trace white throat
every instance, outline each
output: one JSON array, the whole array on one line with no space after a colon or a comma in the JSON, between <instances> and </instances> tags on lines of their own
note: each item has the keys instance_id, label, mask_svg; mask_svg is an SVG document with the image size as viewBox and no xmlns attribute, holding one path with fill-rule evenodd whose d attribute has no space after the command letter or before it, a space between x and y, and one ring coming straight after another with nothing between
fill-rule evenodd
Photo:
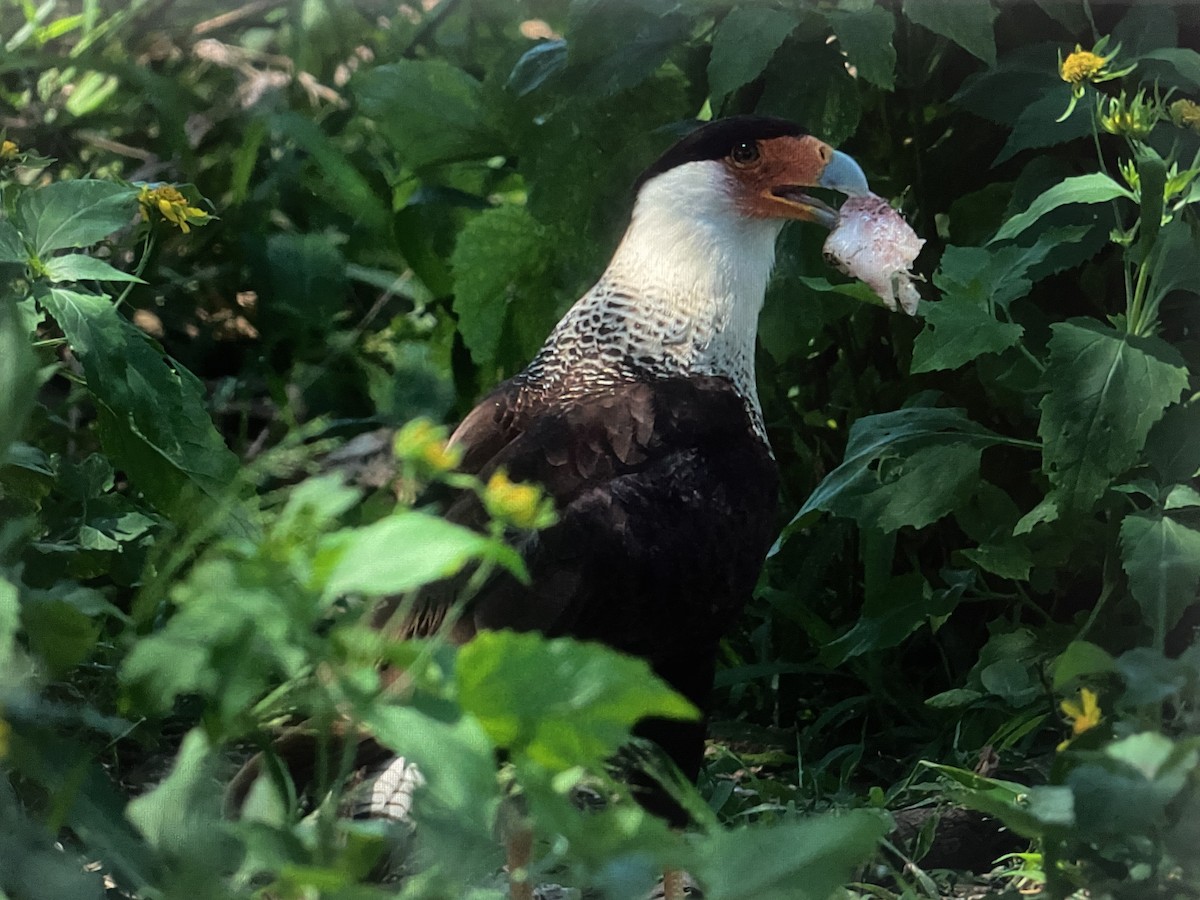
<instances>
[{"instance_id":1,"label":"white throat","mask_svg":"<svg viewBox=\"0 0 1200 900\"><path fill-rule=\"evenodd\" d=\"M642 185L626 233L599 282L573 306L552 333L533 369L589 368L592 360L609 369L630 364L664 375L702 374L728 377L745 400L757 430L762 431L761 412L755 386L754 352L758 318L775 257L775 246L783 221L747 216L737 208L724 166L716 160L678 165Z\"/></svg>"}]
</instances>

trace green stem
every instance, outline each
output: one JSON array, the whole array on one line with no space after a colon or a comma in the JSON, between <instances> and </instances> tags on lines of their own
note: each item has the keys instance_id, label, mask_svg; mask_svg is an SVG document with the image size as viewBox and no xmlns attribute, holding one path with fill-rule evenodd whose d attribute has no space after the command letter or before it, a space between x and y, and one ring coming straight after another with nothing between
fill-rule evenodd
<instances>
[{"instance_id":1,"label":"green stem","mask_svg":"<svg viewBox=\"0 0 1200 900\"><path fill-rule=\"evenodd\" d=\"M1127 329L1129 333L1138 336L1149 334L1148 323L1142 320L1151 318L1146 316L1144 307L1149 279L1149 263L1148 259L1140 264L1133 296L1128 308L1128 316Z\"/></svg>"},{"instance_id":2,"label":"green stem","mask_svg":"<svg viewBox=\"0 0 1200 900\"><path fill-rule=\"evenodd\" d=\"M148 264L155 242L155 233L152 228L147 233L142 254L133 272L134 276L140 277ZM128 282L115 302L115 308L120 309L127 299L136 282Z\"/></svg>"}]
</instances>

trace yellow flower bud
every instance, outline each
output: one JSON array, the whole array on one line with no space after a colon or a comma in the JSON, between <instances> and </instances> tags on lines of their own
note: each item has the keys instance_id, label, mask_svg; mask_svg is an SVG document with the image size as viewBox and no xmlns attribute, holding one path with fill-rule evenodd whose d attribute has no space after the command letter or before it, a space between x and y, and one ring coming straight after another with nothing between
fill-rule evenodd
<instances>
[{"instance_id":1,"label":"yellow flower bud","mask_svg":"<svg viewBox=\"0 0 1200 900\"><path fill-rule=\"evenodd\" d=\"M16 159L21 152L18 146L15 142L5 139L0 145L0 162L8 162Z\"/></svg>"},{"instance_id":2,"label":"yellow flower bud","mask_svg":"<svg viewBox=\"0 0 1200 900\"><path fill-rule=\"evenodd\" d=\"M403 426L394 438L393 451L397 458L417 468L421 474L428 476L440 475L455 469L461 461L461 450L447 446L447 432L445 428L437 425L427 419L416 419Z\"/></svg>"},{"instance_id":3,"label":"yellow flower bud","mask_svg":"<svg viewBox=\"0 0 1200 900\"><path fill-rule=\"evenodd\" d=\"M532 485L512 482L503 471L497 471L489 479L483 493L483 502L488 512L494 519L525 529L530 529L545 526L552 515L549 505L538 488Z\"/></svg>"},{"instance_id":4,"label":"yellow flower bud","mask_svg":"<svg viewBox=\"0 0 1200 900\"><path fill-rule=\"evenodd\" d=\"M1190 100L1180 99L1170 105L1169 110L1172 120L1177 126L1190 129L1200 134L1200 105Z\"/></svg>"}]
</instances>

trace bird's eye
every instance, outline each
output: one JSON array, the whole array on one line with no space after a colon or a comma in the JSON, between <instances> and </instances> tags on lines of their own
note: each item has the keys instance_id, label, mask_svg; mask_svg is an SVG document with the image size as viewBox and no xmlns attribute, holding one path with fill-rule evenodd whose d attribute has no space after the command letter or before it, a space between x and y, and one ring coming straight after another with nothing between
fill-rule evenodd
<instances>
[{"instance_id":1,"label":"bird's eye","mask_svg":"<svg viewBox=\"0 0 1200 900\"><path fill-rule=\"evenodd\" d=\"M738 165L748 165L758 160L759 156L759 151L757 143L753 142L741 142L734 147L730 154L731 160Z\"/></svg>"}]
</instances>

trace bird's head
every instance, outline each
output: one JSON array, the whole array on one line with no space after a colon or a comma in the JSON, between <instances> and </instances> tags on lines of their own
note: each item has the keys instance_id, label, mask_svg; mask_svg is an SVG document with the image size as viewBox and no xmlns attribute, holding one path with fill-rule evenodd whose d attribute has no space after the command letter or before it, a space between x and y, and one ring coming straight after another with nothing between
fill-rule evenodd
<instances>
[{"instance_id":1,"label":"bird's head","mask_svg":"<svg viewBox=\"0 0 1200 900\"><path fill-rule=\"evenodd\" d=\"M720 119L700 126L669 149L643 173L636 185L639 202L673 203L686 215L690 203L705 207L722 206L736 215L754 220L807 220L832 228L838 215L829 205L805 192L811 188L825 188L851 196L868 193L868 185L862 169L849 155L835 150L799 126L784 119L747 115Z\"/></svg>"}]
</instances>

